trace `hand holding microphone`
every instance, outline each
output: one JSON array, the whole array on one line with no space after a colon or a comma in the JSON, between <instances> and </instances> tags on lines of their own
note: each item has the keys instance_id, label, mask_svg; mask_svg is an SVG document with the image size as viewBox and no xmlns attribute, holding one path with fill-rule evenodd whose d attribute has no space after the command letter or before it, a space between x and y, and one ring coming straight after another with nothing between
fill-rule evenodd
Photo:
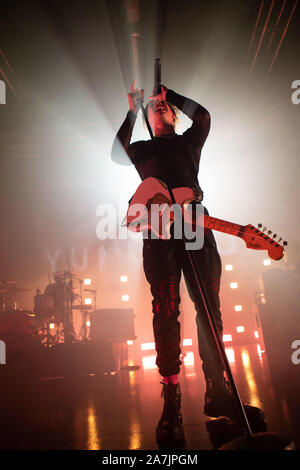
<instances>
[{"instance_id":1,"label":"hand holding microphone","mask_svg":"<svg viewBox=\"0 0 300 470\"><path fill-rule=\"evenodd\" d=\"M161 85L161 68L160 59L156 57L154 67L154 86L152 94L153 95L149 97L149 100L156 101L166 101L167 88L163 85Z\"/></svg>"},{"instance_id":2,"label":"hand holding microphone","mask_svg":"<svg viewBox=\"0 0 300 470\"><path fill-rule=\"evenodd\" d=\"M140 107L140 103L144 103L144 89L137 89L135 88L136 84L136 80L135 78L130 88L130 92L128 95L129 109L136 114L137 114L138 111Z\"/></svg>"},{"instance_id":3,"label":"hand holding microphone","mask_svg":"<svg viewBox=\"0 0 300 470\"><path fill-rule=\"evenodd\" d=\"M166 101L166 95L168 90L165 86L160 84L159 87L160 90L159 90L157 94L155 94L156 90L156 86L153 90L153 95L148 97L149 100L156 101Z\"/></svg>"}]
</instances>

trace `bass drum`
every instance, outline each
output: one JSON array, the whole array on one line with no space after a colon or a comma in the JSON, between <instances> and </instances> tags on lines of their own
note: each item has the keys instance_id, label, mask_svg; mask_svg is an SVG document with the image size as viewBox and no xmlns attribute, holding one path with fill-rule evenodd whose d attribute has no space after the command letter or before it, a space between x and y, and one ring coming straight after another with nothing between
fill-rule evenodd
<instances>
[{"instance_id":1,"label":"bass drum","mask_svg":"<svg viewBox=\"0 0 300 470\"><path fill-rule=\"evenodd\" d=\"M53 297L48 296L44 294L39 294L35 296L34 301L34 313L36 317L36 319L40 321L41 323L46 320L49 320L53 315Z\"/></svg>"},{"instance_id":2,"label":"bass drum","mask_svg":"<svg viewBox=\"0 0 300 470\"><path fill-rule=\"evenodd\" d=\"M11 347L15 349L19 349L31 343L33 339L33 315L31 312L14 310L14 311L2 313L0 316L0 337L5 343L7 347Z\"/></svg>"}]
</instances>

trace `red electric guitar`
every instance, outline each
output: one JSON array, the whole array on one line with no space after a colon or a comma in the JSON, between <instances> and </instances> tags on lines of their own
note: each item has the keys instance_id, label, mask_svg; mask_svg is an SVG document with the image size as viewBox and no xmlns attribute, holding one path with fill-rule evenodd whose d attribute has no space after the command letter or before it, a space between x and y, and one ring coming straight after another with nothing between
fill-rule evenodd
<instances>
[{"instance_id":1,"label":"red electric guitar","mask_svg":"<svg viewBox=\"0 0 300 470\"><path fill-rule=\"evenodd\" d=\"M122 225L135 232L145 232L151 229L160 238L166 239L170 238L170 227L174 220L174 215L171 211L170 217L166 218L164 224L159 226L159 231L154 227L149 216L151 205L156 204L160 205L160 220L163 220L163 211L168 209L172 204L167 186L157 178L149 177L144 180L139 186L129 204L127 213ZM279 242L283 239L276 240L277 235L273 235L273 239L268 236L273 232L268 231L268 235L263 232L267 229L265 227L262 231L249 224L244 226L202 214L195 222L205 228L215 230L242 238L245 241L247 248L258 250L264 250L268 251L269 257L274 260L280 260L284 254L284 247L288 243L284 241L282 246ZM180 205L182 209L186 209L189 203L195 199L194 191L186 186L172 189L176 203ZM185 221L192 224L193 221L191 211L183 210L182 212ZM258 227L263 227L260 223Z\"/></svg>"}]
</instances>

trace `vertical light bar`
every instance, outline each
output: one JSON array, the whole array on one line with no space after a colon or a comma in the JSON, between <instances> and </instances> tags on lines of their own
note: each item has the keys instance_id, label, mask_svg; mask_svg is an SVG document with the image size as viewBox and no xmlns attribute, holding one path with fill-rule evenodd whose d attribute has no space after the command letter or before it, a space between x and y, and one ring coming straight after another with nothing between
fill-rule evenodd
<instances>
[{"instance_id":1,"label":"vertical light bar","mask_svg":"<svg viewBox=\"0 0 300 470\"><path fill-rule=\"evenodd\" d=\"M229 363L234 363L235 361L235 356L234 349L232 348L225 348L225 350Z\"/></svg>"}]
</instances>

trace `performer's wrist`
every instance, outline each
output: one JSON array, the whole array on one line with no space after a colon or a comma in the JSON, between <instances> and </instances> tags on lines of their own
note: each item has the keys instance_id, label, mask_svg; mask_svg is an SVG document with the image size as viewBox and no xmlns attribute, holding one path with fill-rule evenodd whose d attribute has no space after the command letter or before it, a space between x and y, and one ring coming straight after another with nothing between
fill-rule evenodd
<instances>
[{"instance_id":1,"label":"performer's wrist","mask_svg":"<svg viewBox=\"0 0 300 470\"><path fill-rule=\"evenodd\" d=\"M127 114L127 116L129 120L130 121L132 126L134 125L137 118L137 111L136 113L130 109L129 110Z\"/></svg>"},{"instance_id":2,"label":"performer's wrist","mask_svg":"<svg viewBox=\"0 0 300 470\"><path fill-rule=\"evenodd\" d=\"M167 89L166 94L166 100L167 102L171 102L172 104L172 96L174 92L173 90L169 89Z\"/></svg>"}]
</instances>

